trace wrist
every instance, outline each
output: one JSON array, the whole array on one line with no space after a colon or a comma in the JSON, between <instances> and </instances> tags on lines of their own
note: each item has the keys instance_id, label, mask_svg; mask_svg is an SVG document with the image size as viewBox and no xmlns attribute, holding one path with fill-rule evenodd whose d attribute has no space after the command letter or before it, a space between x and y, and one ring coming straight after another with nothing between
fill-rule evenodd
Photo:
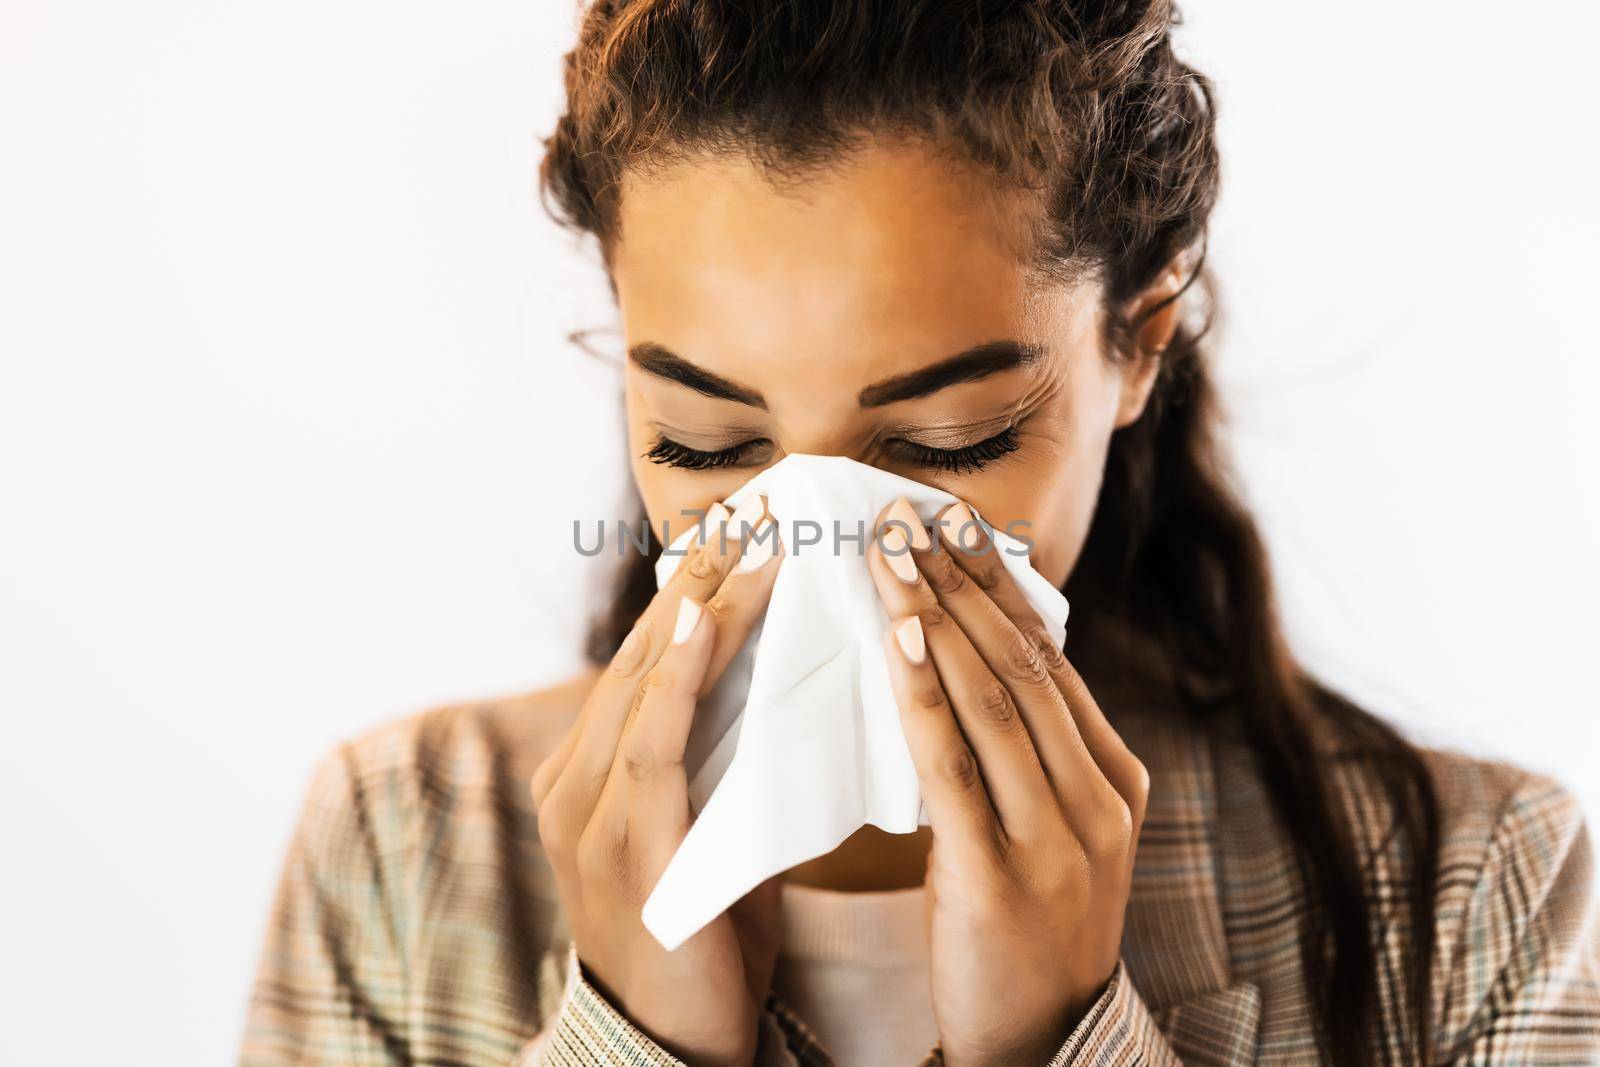
<instances>
[{"instance_id":1,"label":"wrist","mask_svg":"<svg viewBox=\"0 0 1600 1067\"><path fill-rule=\"evenodd\" d=\"M683 1022L703 1019L704 1013L693 1006L679 1003L661 1003L648 988L631 990L608 983L574 951L572 955L579 984L586 989L589 997L598 1001L624 1025L634 1030L646 1041L691 1067L753 1067L759 1053L759 1013L753 1013L739 1040L730 1042L727 1028L711 1029L697 1025L683 1026Z\"/></svg>"},{"instance_id":2,"label":"wrist","mask_svg":"<svg viewBox=\"0 0 1600 1067\"><path fill-rule=\"evenodd\" d=\"M942 1041L936 1051L936 1062L944 1067L1012 1067L1049 1064L1094 1011L1097 1005L1109 995L1116 972L1115 966L1107 977L1085 995L1074 997L1067 1008L1056 1015L1050 1023L1033 1028L1026 1035L1018 1035L1016 1040L1006 1042L1003 1048L961 1048L959 1043L953 1046Z\"/></svg>"}]
</instances>

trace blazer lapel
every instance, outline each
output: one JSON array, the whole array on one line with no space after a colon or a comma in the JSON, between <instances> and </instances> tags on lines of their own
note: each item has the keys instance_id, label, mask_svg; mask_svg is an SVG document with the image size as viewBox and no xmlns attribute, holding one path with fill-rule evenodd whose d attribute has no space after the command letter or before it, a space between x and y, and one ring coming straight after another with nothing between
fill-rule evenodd
<instances>
[{"instance_id":1,"label":"blazer lapel","mask_svg":"<svg viewBox=\"0 0 1600 1067\"><path fill-rule=\"evenodd\" d=\"M1185 1063L1245 1065L1255 1060L1261 1010L1259 989L1251 982L1233 978L1219 885L1217 774L1211 746L1204 734L1179 713L1117 715L1116 726L1150 772L1150 798L1138 845L1123 940L1123 956L1129 975L1159 1027Z\"/></svg>"},{"instance_id":2,"label":"blazer lapel","mask_svg":"<svg viewBox=\"0 0 1600 1067\"><path fill-rule=\"evenodd\" d=\"M1152 1013L1155 1023L1185 1065L1213 1065L1233 1067L1255 1063L1260 1023L1260 994L1255 983L1240 981L1225 989L1201 995Z\"/></svg>"}]
</instances>

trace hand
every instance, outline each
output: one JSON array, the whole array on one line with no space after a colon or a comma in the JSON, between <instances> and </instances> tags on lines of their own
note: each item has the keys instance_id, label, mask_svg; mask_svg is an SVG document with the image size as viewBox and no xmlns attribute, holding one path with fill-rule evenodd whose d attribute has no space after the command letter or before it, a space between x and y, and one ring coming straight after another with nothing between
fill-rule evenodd
<instances>
[{"instance_id":1,"label":"hand","mask_svg":"<svg viewBox=\"0 0 1600 1067\"><path fill-rule=\"evenodd\" d=\"M1002 562L999 550L963 504L953 505L940 516L938 546L903 500L886 517L897 520L869 549L869 567L893 622L885 636L886 656L934 835L927 877L932 997L942 1050L948 1064L1046 1064L1105 988L1117 964L1134 854L1148 791L1148 774L1110 726L1080 677L1051 639Z\"/></svg>"},{"instance_id":2,"label":"hand","mask_svg":"<svg viewBox=\"0 0 1600 1067\"><path fill-rule=\"evenodd\" d=\"M727 511L718 504L706 518L704 543L681 562L675 576L657 593L603 673L561 746L538 766L532 782L542 843L552 862L558 891L586 977L629 1019L674 1055L700 1065L747 1065L755 1054L759 1015L772 974L777 950L779 882L771 879L670 953L642 926L641 907L687 831L691 818L683 758L695 707L748 636L766 605L782 557L770 519L752 537L751 523L761 520L759 496L749 514L743 506L724 527Z\"/></svg>"}]
</instances>

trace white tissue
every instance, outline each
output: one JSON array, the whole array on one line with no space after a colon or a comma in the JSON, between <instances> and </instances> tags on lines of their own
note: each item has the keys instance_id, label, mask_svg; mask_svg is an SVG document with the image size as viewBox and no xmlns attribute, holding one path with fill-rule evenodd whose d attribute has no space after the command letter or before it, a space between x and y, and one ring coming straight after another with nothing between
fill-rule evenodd
<instances>
[{"instance_id":1,"label":"white tissue","mask_svg":"<svg viewBox=\"0 0 1600 1067\"><path fill-rule=\"evenodd\" d=\"M957 498L946 492L843 457L792 454L750 480L725 501L730 510L756 492L765 496L785 551L765 617L697 710L685 756L691 804L698 814L643 907L643 924L670 951L767 878L830 851L861 826L871 824L891 833L910 833L927 820L879 641L888 621L863 553L878 513L903 494L926 523ZM1026 543L995 528L989 531L996 551L1059 646L1064 640L1068 601L1028 563ZM697 530L690 528L664 551L656 567L658 586L668 581ZM797 544L797 523L806 540L813 536L808 521L818 524L820 544ZM850 541L860 523L863 539Z\"/></svg>"}]
</instances>

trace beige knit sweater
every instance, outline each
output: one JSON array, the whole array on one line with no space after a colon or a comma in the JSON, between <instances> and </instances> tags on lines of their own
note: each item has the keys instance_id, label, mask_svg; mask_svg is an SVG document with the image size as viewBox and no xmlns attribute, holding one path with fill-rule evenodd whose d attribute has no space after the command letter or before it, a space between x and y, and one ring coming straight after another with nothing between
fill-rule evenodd
<instances>
[{"instance_id":1,"label":"beige knit sweater","mask_svg":"<svg viewBox=\"0 0 1600 1067\"><path fill-rule=\"evenodd\" d=\"M925 891L922 887L874 892L846 892L821 889L785 882L782 887L782 942L772 988L803 1018L840 1065L918 1064L938 1040L931 1004L928 949L923 916Z\"/></svg>"}]
</instances>

